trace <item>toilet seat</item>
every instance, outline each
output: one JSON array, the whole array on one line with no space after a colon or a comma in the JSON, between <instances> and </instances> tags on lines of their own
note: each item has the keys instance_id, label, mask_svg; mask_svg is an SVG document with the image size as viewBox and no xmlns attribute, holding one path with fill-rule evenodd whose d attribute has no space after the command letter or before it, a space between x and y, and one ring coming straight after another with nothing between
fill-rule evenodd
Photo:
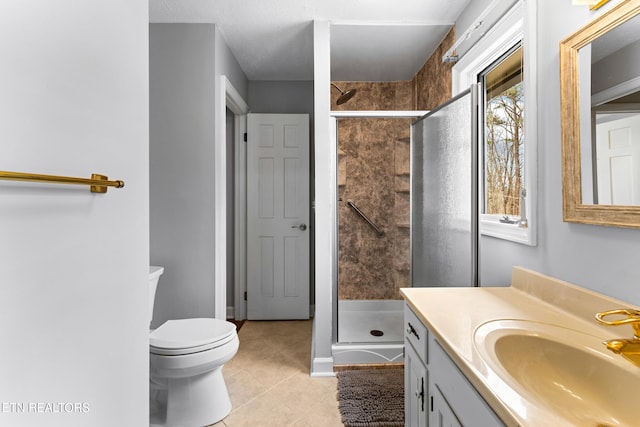
<instances>
[{"instance_id":1,"label":"toilet seat","mask_svg":"<svg viewBox=\"0 0 640 427\"><path fill-rule=\"evenodd\" d=\"M169 320L153 331L150 335L150 353L158 355L172 356L196 353L205 351L222 346L233 340L236 336L236 328L234 324L223 320L208 318L196 318L190 319Z\"/></svg>"}]
</instances>

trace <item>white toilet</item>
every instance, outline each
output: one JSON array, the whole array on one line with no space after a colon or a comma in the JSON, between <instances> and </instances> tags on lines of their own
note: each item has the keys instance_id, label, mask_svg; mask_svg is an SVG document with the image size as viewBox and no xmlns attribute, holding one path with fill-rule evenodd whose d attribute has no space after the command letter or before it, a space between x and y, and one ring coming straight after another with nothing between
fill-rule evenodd
<instances>
[{"instance_id":1,"label":"white toilet","mask_svg":"<svg viewBox=\"0 0 640 427\"><path fill-rule=\"evenodd\" d=\"M236 354L239 344L235 325L226 321L209 318L194 318L192 319L170 320L150 332L150 426L170 426L200 427L216 423L228 415L231 410L231 403L221 370L222 366ZM149 317L151 322L157 284L165 268L150 266L150 313Z\"/></svg>"}]
</instances>

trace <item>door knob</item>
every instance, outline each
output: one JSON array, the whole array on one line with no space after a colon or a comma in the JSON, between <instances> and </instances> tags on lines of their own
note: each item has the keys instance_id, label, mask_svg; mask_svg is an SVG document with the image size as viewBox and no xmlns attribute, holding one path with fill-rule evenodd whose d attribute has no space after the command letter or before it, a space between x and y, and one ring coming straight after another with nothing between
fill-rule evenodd
<instances>
[{"instance_id":1,"label":"door knob","mask_svg":"<svg viewBox=\"0 0 640 427\"><path fill-rule=\"evenodd\" d=\"M307 229L307 225L303 223L303 224L298 225L294 225L290 228L297 228L302 231L305 231Z\"/></svg>"}]
</instances>

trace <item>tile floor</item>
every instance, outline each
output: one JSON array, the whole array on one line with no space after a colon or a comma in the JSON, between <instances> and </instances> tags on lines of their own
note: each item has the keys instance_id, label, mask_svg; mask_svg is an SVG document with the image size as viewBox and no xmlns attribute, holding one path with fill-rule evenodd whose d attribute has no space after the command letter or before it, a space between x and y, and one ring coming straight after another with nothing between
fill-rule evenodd
<instances>
[{"instance_id":1,"label":"tile floor","mask_svg":"<svg viewBox=\"0 0 640 427\"><path fill-rule=\"evenodd\" d=\"M274 426L313 427L324 427L343 426L338 408L336 378L311 378L309 374L312 328L312 321L246 321L239 331L240 347L234 358L223 367L223 374L228 388L233 408L231 413L223 420L213 425L215 427L235 427L239 426L264 427Z\"/></svg>"}]
</instances>

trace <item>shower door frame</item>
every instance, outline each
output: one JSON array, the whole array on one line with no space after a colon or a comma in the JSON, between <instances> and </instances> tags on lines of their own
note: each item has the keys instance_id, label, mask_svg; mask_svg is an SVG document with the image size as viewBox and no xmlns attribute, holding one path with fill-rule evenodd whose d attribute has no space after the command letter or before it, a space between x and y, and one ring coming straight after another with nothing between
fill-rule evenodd
<instances>
[{"instance_id":1,"label":"shower door frame","mask_svg":"<svg viewBox=\"0 0 640 427\"><path fill-rule=\"evenodd\" d=\"M338 235L338 204L335 202L333 212L333 221L335 225L331 238L334 256L332 260L333 266L332 289L332 353L335 364L380 363L396 358L398 351L402 352L402 345L395 343L362 343L346 344L338 342ZM330 135L331 149L334 154L332 168L334 197L337 201L337 176L338 170L337 159L338 139L337 130L338 132L337 119L342 118L395 118L418 119L429 113L429 111L413 110L403 110L399 111L389 110L364 110L360 111L330 111Z\"/></svg>"}]
</instances>

